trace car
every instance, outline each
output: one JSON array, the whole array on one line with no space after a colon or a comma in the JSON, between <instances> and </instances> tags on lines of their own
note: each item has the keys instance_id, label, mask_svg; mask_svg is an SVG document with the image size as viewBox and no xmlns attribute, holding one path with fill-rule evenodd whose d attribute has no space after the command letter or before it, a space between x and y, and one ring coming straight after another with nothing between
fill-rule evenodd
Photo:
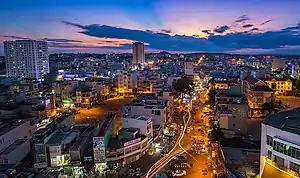
<instances>
[{"instance_id":1,"label":"car","mask_svg":"<svg viewBox=\"0 0 300 178\"><path fill-rule=\"evenodd\" d=\"M208 175L208 172L206 168L202 170L202 175Z\"/></svg>"},{"instance_id":2,"label":"car","mask_svg":"<svg viewBox=\"0 0 300 178\"><path fill-rule=\"evenodd\" d=\"M176 170L172 172L172 176L175 177L179 177L186 176L186 171L184 170Z\"/></svg>"},{"instance_id":3,"label":"car","mask_svg":"<svg viewBox=\"0 0 300 178\"><path fill-rule=\"evenodd\" d=\"M248 135L248 139L251 141L254 141L254 139L252 135Z\"/></svg>"},{"instance_id":4,"label":"car","mask_svg":"<svg viewBox=\"0 0 300 178\"><path fill-rule=\"evenodd\" d=\"M179 169L182 170L180 169L192 168L192 165L188 163L184 162L185 163L173 163L171 164L174 170L175 169Z\"/></svg>"}]
</instances>

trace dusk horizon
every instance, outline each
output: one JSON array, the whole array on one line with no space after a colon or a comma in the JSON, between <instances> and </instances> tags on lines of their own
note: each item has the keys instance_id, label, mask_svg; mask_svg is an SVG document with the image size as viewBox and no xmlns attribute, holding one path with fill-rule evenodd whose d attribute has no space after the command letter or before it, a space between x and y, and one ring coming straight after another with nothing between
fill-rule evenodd
<instances>
[{"instance_id":1,"label":"dusk horizon","mask_svg":"<svg viewBox=\"0 0 300 178\"><path fill-rule=\"evenodd\" d=\"M92 53L118 53L131 52L132 42L145 42L145 52L152 52L167 51L173 53L191 53L198 52L244 54L273 54L300 55L300 16L297 12L300 2L290 1L274 1L268 0L263 2L255 0L244 2L232 0L226 2L206 1L200 3L194 0L184 1L132 1L128 3L120 1L79 1L75 3L70 1L60 2L41 2L29 5L17 0L2 2L0 14L3 21L0 26L0 55L4 55L3 46L4 41L28 39L42 40L48 42L49 52L54 53L64 52L69 53L75 52Z\"/></svg>"}]
</instances>

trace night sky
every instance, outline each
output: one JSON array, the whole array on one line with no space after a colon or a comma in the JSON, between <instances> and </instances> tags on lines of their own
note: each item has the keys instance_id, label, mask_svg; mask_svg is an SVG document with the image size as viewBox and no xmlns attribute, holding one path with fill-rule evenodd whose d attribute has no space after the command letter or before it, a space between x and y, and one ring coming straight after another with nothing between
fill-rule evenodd
<instances>
[{"instance_id":1,"label":"night sky","mask_svg":"<svg viewBox=\"0 0 300 178\"><path fill-rule=\"evenodd\" d=\"M98 53L115 52L130 52L132 42L137 41L145 42L147 52L153 52L165 50L172 52L217 52L259 54L300 54L300 0L294 0L168 0L1 0L0 5L0 55L3 55L3 40L34 39L48 41L50 52L94 52Z\"/></svg>"}]
</instances>

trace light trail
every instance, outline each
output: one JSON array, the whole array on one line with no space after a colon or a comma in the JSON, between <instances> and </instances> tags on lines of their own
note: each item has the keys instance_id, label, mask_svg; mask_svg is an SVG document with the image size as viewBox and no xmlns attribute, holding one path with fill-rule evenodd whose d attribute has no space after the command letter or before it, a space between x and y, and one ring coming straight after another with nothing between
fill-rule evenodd
<instances>
[{"instance_id":1,"label":"light trail","mask_svg":"<svg viewBox=\"0 0 300 178\"><path fill-rule=\"evenodd\" d=\"M186 115L183 117L184 124L184 128L183 128L180 136L176 143L169 153L169 154L165 155L168 157L164 157L156 162L153 166L151 166L147 173L146 178L152 177L163 167L167 164L178 154L183 153L185 152L189 154L182 146L181 144L181 140L183 139L186 129L191 118L190 108L192 108L192 99L191 101L191 106L188 111L188 117L189 115L187 122L185 122L185 119L184 119ZM181 149L182 150L178 152L180 153L172 154L172 153L175 149L178 145ZM155 166L160 166L157 168L153 169ZM163 163L160 165L159 165L162 161ZM151 171L154 169L154 171L154 172ZM171 157L169 156L172 155Z\"/></svg>"}]
</instances>

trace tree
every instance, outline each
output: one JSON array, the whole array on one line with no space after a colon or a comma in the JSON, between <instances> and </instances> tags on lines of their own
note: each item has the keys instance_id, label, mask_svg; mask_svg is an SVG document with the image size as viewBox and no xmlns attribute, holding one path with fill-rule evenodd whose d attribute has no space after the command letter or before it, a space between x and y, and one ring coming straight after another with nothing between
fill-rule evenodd
<instances>
[{"instance_id":1,"label":"tree","mask_svg":"<svg viewBox=\"0 0 300 178\"><path fill-rule=\"evenodd\" d=\"M299 78L296 82L295 87L296 91L296 95L298 95L299 92L300 94L300 81Z\"/></svg>"},{"instance_id":2,"label":"tree","mask_svg":"<svg viewBox=\"0 0 300 178\"><path fill-rule=\"evenodd\" d=\"M274 111L275 111L277 106L276 105L274 101L269 102L265 103L262 105L263 112L268 111L268 114L270 114Z\"/></svg>"},{"instance_id":3,"label":"tree","mask_svg":"<svg viewBox=\"0 0 300 178\"><path fill-rule=\"evenodd\" d=\"M223 133L219 127L217 128L212 130L210 134L209 133L209 138L214 141L220 141L222 139L224 134Z\"/></svg>"},{"instance_id":4,"label":"tree","mask_svg":"<svg viewBox=\"0 0 300 178\"><path fill-rule=\"evenodd\" d=\"M188 94L190 95L193 90L193 85L194 87L193 81L192 79L186 76L185 76L181 78L176 81L173 82L173 89L175 90L176 94L180 96L182 94Z\"/></svg>"},{"instance_id":5,"label":"tree","mask_svg":"<svg viewBox=\"0 0 300 178\"><path fill-rule=\"evenodd\" d=\"M211 106L215 106L215 102L216 90L215 89L211 89L208 94L209 102L209 103Z\"/></svg>"}]
</instances>

